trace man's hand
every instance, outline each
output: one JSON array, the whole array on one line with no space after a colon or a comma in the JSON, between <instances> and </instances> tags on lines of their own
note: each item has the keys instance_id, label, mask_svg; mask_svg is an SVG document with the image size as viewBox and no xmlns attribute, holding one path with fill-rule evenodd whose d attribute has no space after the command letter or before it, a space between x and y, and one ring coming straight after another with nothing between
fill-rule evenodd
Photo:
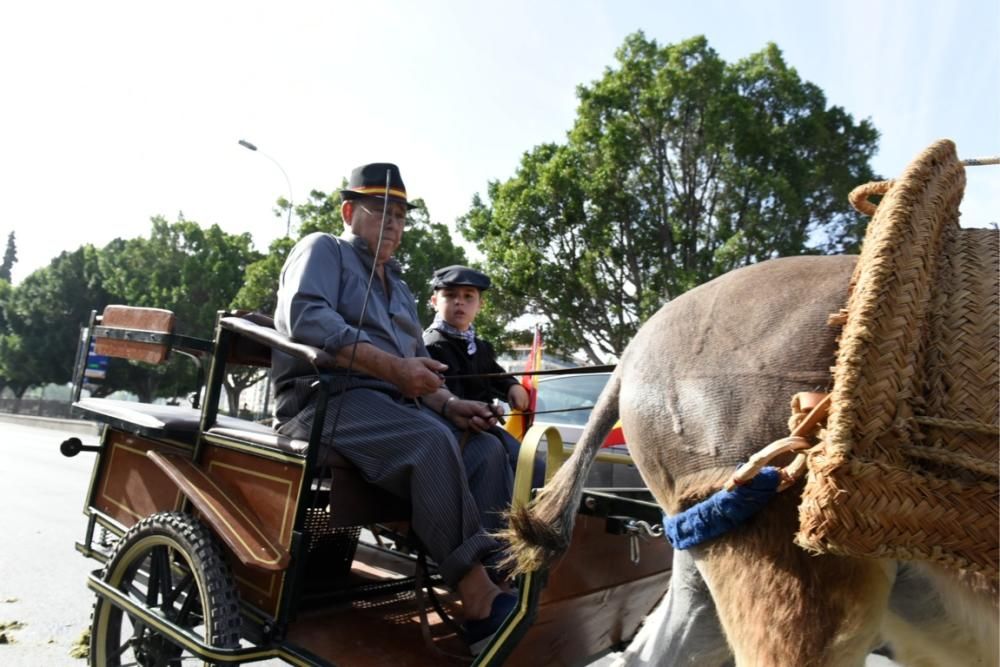
<instances>
[{"instance_id":1,"label":"man's hand","mask_svg":"<svg viewBox=\"0 0 1000 667\"><path fill-rule=\"evenodd\" d=\"M356 346L345 346L335 353L336 364L342 368L351 368L394 384L408 398L422 397L432 393L444 386L443 373L449 366L427 357L418 357L402 358L386 352L369 343L361 343Z\"/></svg>"},{"instance_id":2,"label":"man's hand","mask_svg":"<svg viewBox=\"0 0 1000 667\"><path fill-rule=\"evenodd\" d=\"M522 384L513 384L508 391L508 403L514 408L521 411L526 411L529 407L529 396L527 391Z\"/></svg>"},{"instance_id":3,"label":"man's hand","mask_svg":"<svg viewBox=\"0 0 1000 667\"><path fill-rule=\"evenodd\" d=\"M491 407L485 403L469 400L456 399L448 402L445 414L447 418L460 428L464 430L470 430L477 433L492 427L498 422Z\"/></svg>"},{"instance_id":4,"label":"man's hand","mask_svg":"<svg viewBox=\"0 0 1000 667\"><path fill-rule=\"evenodd\" d=\"M407 358L398 358L394 364L392 381L406 397L411 398L421 397L436 391L444 385L444 377L440 374L447 369L446 365L428 357L411 357Z\"/></svg>"}]
</instances>

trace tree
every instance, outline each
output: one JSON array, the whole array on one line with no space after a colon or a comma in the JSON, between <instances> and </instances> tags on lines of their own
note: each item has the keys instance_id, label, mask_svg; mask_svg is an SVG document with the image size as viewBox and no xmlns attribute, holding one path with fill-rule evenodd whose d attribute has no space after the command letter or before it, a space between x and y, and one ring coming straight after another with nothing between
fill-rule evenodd
<instances>
[{"instance_id":1,"label":"tree","mask_svg":"<svg viewBox=\"0 0 1000 667\"><path fill-rule=\"evenodd\" d=\"M102 309L109 301L103 286L99 269L98 251L92 246L85 245L72 252L63 252L47 266L34 272L16 287L7 289L3 298L5 326L0 338L0 373L19 398L28 387L51 382L64 383L71 380L81 325L87 322L91 309Z\"/></svg>"},{"instance_id":2,"label":"tree","mask_svg":"<svg viewBox=\"0 0 1000 667\"><path fill-rule=\"evenodd\" d=\"M276 305L278 283L281 269L295 242L294 239L282 237L271 242L267 253L247 267L244 282L231 303L233 309L253 311L273 316ZM316 231L338 234L343 227L340 212L341 197L338 190L329 195L319 190L312 190L306 203L295 207L297 217L302 221L297 229L299 239Z\"/></svg>"},{"instance_id":3,"label":"tree","mask_svg":"<svg viewBox=\"0 0 1000 667\"><path fill-rule=\"evenodd\" d=\"M11 282L11 274L13 266L17 260L17 252L16 247L15 232L11 231L8 236L6 248L0 268L0 280L4 280L9 283Z\"/></svg>"},{"instance_id":4,"label":"tree","mask_svg":"<svg viewBox=\"0 0 1000 667\"><path fill-rule=\"evenodd\" d=\"M9 304L12 288L8 281L0 279L0 391L7 386L16 387L17 370L8 368L11 364L16 362L11 347L20 347L20 341L12 341L7 338L10 334L6 314Z\"/></svg>"},{"instance_id":5,"label":"tree","mask_svg":"<svg viewBox=\"0 0 1000 667\"><path fill-rule=\"evenodd\" d=\"M430 279L436 269L455 264L467 264L468 260L463 248L456 245L446 224L431 222L431 217L424 200L418 198L412 201L416 206L408 215L406 229L401 244L395 255L401 266L403 278L413 293L416 300L418 315L425 325L429 325L433 318L434 313L429 304L431 294Z\"/></svg>"},{"instance_id":6,"label":"tree","mask_svg":"<svg viewBox=\"0 0 1000 667\"><path fill-rule=\"evenodd\" d=\"M273 315L276 304L276 291L281 268L295 242L285 236L272 241L266 254L261 258L247 267L242 285L233 300L231 307L236 310L244 310Z\"/></svg>"},{"instance_id":7,"label":"tree","mask_svg":"<svg viewBox=\"0 0 1000 667\"><path fill-rule=\"evenodd\" d=\"M547 318L546 343L562 349L583 349L594 363L621 352L640 324L664 303L696 285L740 266L776 256L850 250L858 240L861 220L847 205L846 195L853 186L874 178L868 163L877 143L877 133L868 121L857 123L841 107L828 106L820 88L799 78L774 44L730 66L700 37L662 48L639 32L628 37L601 79L578 89L579 112L565 144L544 144L526 152L513 178L488 184L488 203L477 196L458 227L486 253L486 269L498 284L503 308L512 319L526 310Z\"/></svg>"},{"instance_id":8,"label":"tree","mask_svg":"<svg viewBox=\"0 0 1000 667\"><path fill-rule=\"evenodd\" d=\"M209 338L214 330L217 311L227 309L242 285L246 268L262 257L254 250L249 233L234 235L224 232L216 225L204 228L180 215L174 224L159 216L152 218L151 237L112 241L101 253L101 269L105 287L117 302L138 306L161 308L173 311L177 318L177 333ZM194 366L187 358L175 358L164 367L135 369L135 364L129 364L137 372L128 374L129 388L139 394L141 400L149 401L158 396L180 396L195 387Z\"/></svg>"}]
</instances>

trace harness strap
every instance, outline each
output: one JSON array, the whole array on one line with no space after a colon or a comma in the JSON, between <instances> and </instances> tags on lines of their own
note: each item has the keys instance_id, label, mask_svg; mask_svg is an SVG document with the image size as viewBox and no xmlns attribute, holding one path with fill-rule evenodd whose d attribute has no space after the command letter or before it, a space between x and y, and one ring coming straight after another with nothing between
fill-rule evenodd
<instances>
[{"instance_id":1,"label":"harness strap","mask_svg":"<svg viewBox=\"0 0 1000 667\"><path fill-rule=\"evenodd\" d=\"M791 434L774 442L755 454L733 474L722 489L703 501L672 517L664 517L664 532L675 549L687 549L720 536L736 528L762 509L774 495L794 484L805 471L805 450L813 446L810 437L827 417L831 401L830 394L802 392L793 396L792 407ZM766 465L774 458L789 452L797 452L795 459L785 467L781 468Z\"/></svg>"},{"instance_id":2,"label":"harness strap","mask_svg":"<svg viewBox=\"0 0 1000 667\"><path fill-rule=\"evenodd\" d=\"M675 549L684 550L720 536L738 527L762 509L778 491L782 476L777 468L767 466L744 484L730 491L720 490L707 499L674 516L664 518L664 533Z\"/></svg>"}]
</instances>

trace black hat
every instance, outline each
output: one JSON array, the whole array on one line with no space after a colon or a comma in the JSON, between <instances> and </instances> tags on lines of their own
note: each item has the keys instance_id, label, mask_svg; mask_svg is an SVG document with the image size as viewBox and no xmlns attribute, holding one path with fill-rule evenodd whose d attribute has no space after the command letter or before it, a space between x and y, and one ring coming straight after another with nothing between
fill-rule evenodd
<instances>
[{"instance_id":1,"label":"black hat","mask_svg":"<svg viewBox=\"0 0 1000 667\"><path fill-rule=\"evenodd\" d=\"M465 266L453 265L435 270L431 282L431 286L434 291L447 287L464 286L470 286L482 290L489 289L491 282L489 277L483 273Z\"/></svg>"},{"instance_id":2,"label":"black hat","mask_svg":"<svg viewBox=\"0 0 1000 667\"><path fill-rule=\"evenodd\" d=\"M372 197L383 198L386 192L387 170L389 173L389 199L405 204L409 210L416 207L407 202L406 191L398 167L391 163L371 163L357 167L352 171L347 188L340 191L343 199L354 199L364 197Z\"/></svg>"}]
</instances>

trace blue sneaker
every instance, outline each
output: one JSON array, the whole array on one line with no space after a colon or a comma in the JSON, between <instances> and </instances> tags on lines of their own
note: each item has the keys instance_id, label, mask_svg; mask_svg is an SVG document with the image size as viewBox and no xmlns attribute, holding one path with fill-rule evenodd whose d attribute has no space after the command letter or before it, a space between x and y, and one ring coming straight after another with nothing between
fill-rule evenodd
<instances>
[{"instance_id":1,"label":"blue sneaker","mask_svg":"<svg viewBox=\"0 0 1000 667\"><path fill-rule=\"evenodd\" d=\"M465 640L472 655L478 655L490 642L493 636L517 605L517 597L509 593L499 593L492 602L490 615L483 619L467 620L462 627Z\"/></svg>"}]
</instances>

